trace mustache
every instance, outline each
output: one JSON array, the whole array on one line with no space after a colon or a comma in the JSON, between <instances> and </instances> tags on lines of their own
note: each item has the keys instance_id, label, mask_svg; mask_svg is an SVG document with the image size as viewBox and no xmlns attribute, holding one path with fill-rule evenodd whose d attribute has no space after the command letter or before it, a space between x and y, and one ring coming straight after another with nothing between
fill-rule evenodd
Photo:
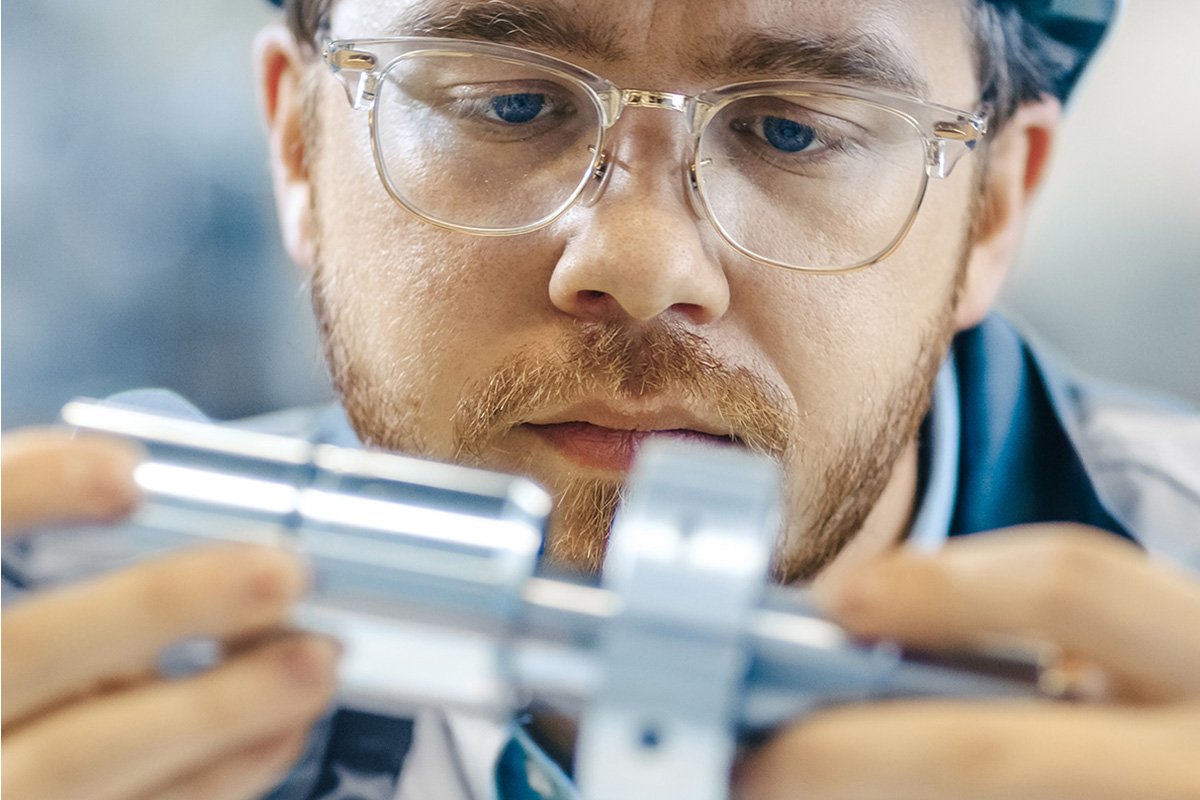
<instances>
[{"instance_id":1,"label":"mustache","mask_svg":"<svg viewBox=\"0 0 1200 800\"><path fill-rule=\"evenodd\" d=\"M729 427L743 445L781 461L790 449L795 413L784 394L745 367L728 365L717 356L706 339L677 325L664 323L638 330L618 323L588 323L574 327L554 349L531 348L518 352L500 364L491 375L467 389L452 416L460 457L478 456L510 429L531 419L537 411L604 397L630 400L665 394L702 408Z\"/></svg>"}]
</instances>

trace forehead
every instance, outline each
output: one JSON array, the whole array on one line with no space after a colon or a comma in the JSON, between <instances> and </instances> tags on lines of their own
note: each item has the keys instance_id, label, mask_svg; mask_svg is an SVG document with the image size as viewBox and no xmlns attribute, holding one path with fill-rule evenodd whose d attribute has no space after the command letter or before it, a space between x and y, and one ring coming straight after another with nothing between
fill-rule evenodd
<instances>
[{"instance_id":1,"label":"forehead","mask_svg":"<svg viewBox=\"0 0 1200 800\"><path fill-rule=\"evenodd\" d=\"M612 78L612 69L634 67L640 74L692 78L713 85L742 78L783 77L846 78L944 102L972 103L975 80L965 0L337 0L330 18L334 38L410 35L435 35L489 40L539 49L586 65Z\"/></svg>"}]
</instances>

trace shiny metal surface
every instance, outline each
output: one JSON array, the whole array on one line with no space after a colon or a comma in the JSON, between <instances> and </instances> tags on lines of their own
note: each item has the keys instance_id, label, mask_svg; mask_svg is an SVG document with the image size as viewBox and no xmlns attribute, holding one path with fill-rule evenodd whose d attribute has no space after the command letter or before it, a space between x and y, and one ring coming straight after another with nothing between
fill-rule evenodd
<instances>
[{"instance_id":1,"label":"shiny metal surface","mask_svg":"<svg viewBox=\"0 0 1200 800\"><path fill-rule=\"evenodd\" d=\"M754 474L751 456L737 452L677 452L635 473L629 490L637 502L623 506L604 585L535 574L539 547L550 508L550 497L527 479L381 453L351 450L77 401L63 409L63 420L82 429L132 437L148 454L135 476L147 495L130 528L131 547L142 556L218 538L296 548L312 561L315 588L297 612L296 623L329 632L343 639L342 702L357 707L399 713L430 704L501 716L536 698L584 715L603 703L629 706L655 662L685 664L725 658L728 669L692 669L657 709L661 734L675 722L697 726L695 697L728 698L721 724L731 736L755 733L827 704L900 696L1038 696L1039 654L1031 648L955 657L905 652L890 644L857 642L815 612L802 589L765 586L764 546L778 522L769 503L777 480L769 468ZM632 652L646 656L645 664L624 670L617 658ZM745 540L729 535L741 524ZM695 471L703 461L712 474Z\"/></svg>"}]
</instances>

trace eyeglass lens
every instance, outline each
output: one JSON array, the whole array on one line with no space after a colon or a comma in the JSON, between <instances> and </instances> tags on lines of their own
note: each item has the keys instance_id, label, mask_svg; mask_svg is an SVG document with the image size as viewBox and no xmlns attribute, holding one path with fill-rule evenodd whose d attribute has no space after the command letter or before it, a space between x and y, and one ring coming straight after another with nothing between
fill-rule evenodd
<instances>
[{"instance_id":1,"label":"eyeglass lens","mask_svg":"<svg viewBox=\"0 0 1200 800\"><path fill-rule=\"evenodd\" d=\"M585 88L564 77L531 65L480 55L426 53L400 58L390 68L376 98L376 138L393 192L410 207L437 221L465 227L500 230L529 226L556 214L586 182L601 135L600 110Z\"/></svg>"},{"instance_id":2,"label":"eyeglass lens","mask_svg":"<svg viewBox=\"0 0 1200 800\"><path fill-rule=\"evenodd\" d=\"M720 102L707 123L697 149L697 177L701 195L713 221L730 241L757 258L808 269L838 269L866 262L888 250L910 222L925 186L927 157L924 140L912 120L898 112L860 99L815 92L742 94ZM404 55L389 66L376 98L375 140L391 191L403 203L428 219L456 226L499 231L527 227L553 217L577 196L590 176L602 135L599 103L586 87L565 75L540 66L493 56L427 52Z\"/></svg>"}]
</instances>

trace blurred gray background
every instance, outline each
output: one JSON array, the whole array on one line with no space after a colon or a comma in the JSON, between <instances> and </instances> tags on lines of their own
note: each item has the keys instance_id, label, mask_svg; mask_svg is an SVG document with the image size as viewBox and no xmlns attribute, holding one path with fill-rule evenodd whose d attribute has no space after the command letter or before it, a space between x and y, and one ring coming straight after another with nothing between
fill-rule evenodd
<instances>
[{"instance_id":1,"label":"blurred gray background","mask_svg":"<svg viewBox=\"0 0 1200 800\"><path fill-rule=\"evenodd\" d=\"M298 273L280 247L270 190L265 143L254 94L251 43L259 27L279 13L263 0L205 0L198 2L135 0L24 0L4 8L3 46L2 239L3 427L53 420L60 405L75 395L102 396L133 387L164 386L180 392L216 418L231 418L291 405L316 402L330 395Z\"/></svg>"},{"instance_id":2,"label":"blurred gray background","mask_svg":"<svg viewBox=\"0 0 1200 800\"><path fill-rule=\"evenodd\" d=\"M1200 0L1127 0L1125 12L1073 101L1049 178L1030 223L1019 263L1008 287L1005 309L1089 373L1157 388L1200 405L1200 142Z\"/></svg>"},{"instance_id":3,"label":"blurred gray background","mask_svg":"<svg viewBox=\"0 0 1200 800\"><path fill-rule=\"evenodd\" d=\"M51 421L65 400L152 385L178 390L216 418L230 418L330 397L299 278L279 247L252 84L250 45L256 29L276 13L263 0L213 0L191 3L138 0L27 0L7 6L2 34L2 264L2 426ZM1143 384L1200 403L1200 73L1200 3L1195 0L1130 0L1129 9L1075 101L1050 180L1043 193L1004 304L1009 313L1092 374Z\"/></svg>"}]
</instances>

